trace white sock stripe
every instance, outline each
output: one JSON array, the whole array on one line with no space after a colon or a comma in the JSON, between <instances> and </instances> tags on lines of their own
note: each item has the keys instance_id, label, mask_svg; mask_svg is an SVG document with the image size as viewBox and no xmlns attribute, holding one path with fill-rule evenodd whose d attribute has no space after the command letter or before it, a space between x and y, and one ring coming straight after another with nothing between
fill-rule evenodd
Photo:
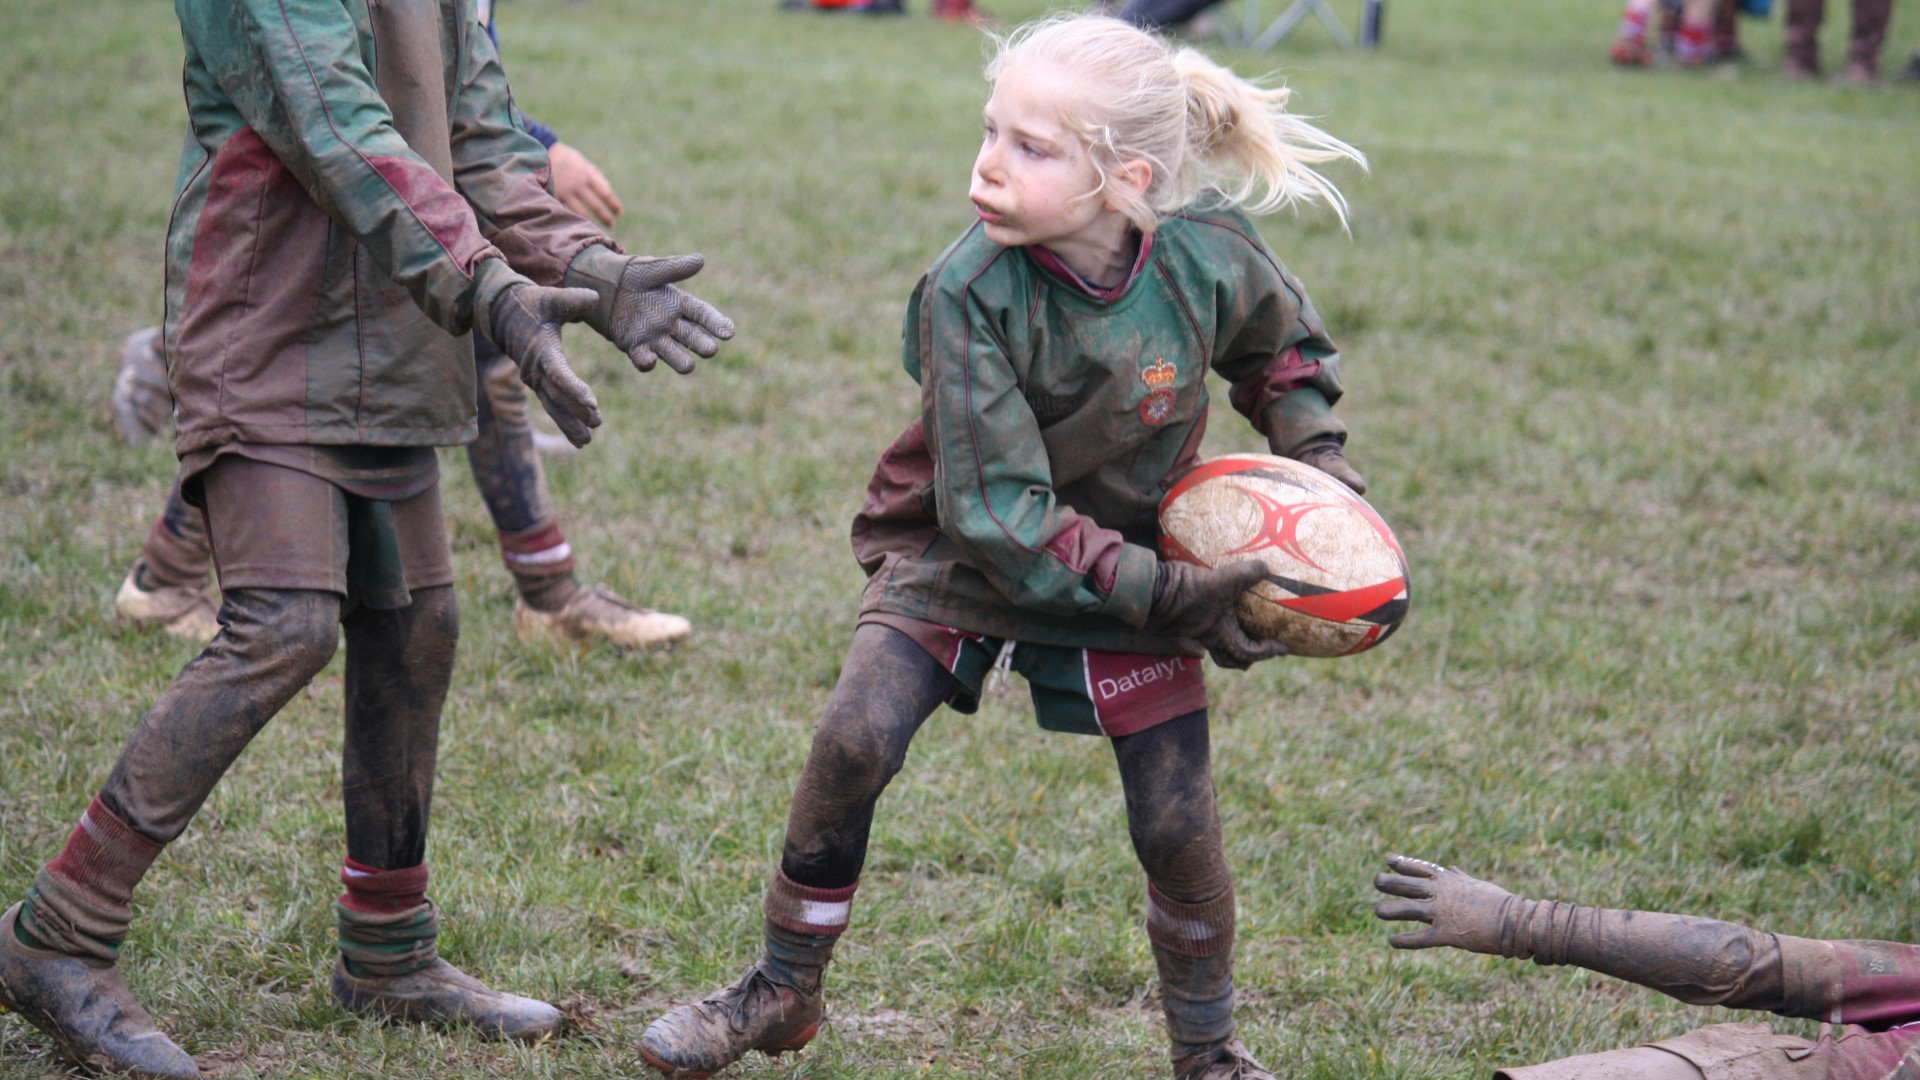
<instances>
[{"instance_id":1,"label":"white sock stripe","mask_svg":"<svg viewBox=\"0 0 1920 1080\"><path fill-rule=\"evenodd\" d=\"M95 843L103 846L108 842L108 838L98 823L93 819L90 808L84 812L78 824Z\"/></svg>"},{"instance_id":2,"label":"white sock stripe","mask_svg":"<svg viewBox=\"0 0 1920 1080\"><path fill-rule=\"evenodd\" d=\"M1150 900L1148 906L1148 919L1150 924L1167 934L1189 942L1202 943L1212 940L1218 936L1218 931L1209 924L1198 920L1181 918L1166 911Z\"/></svg>"},{"instance_id":3,"label":"white sock stripe","mask_svg":"<svg viewBox=\"0 0 1920 1080\"><path fill-rule=\"evenodd\" d=\"M545 565L560 562L572 557L570 544L565 541L553 547L533 552L523 552L503 551L504 559L510 563L526 565Z\"/></svg>"},{"instance_id":4,"label":"white sock stripe","mask_svg":"<svg viewBox=\"0 0 1920 1080\"><path fill-rule=\"evenodd\" d=\"M343 866L342 872L344 877L357 878L365 878L374 876L376 872L372 871L361 870L348 866Z\"/></svg>"},{"instance_id":5,"label":"white sock stripe","mask_svg":"<svg viewBox=\"0 0 1920 1080\"><path fill-rule=\"evenodd\" d=\"M828 927L845 927L850 921L851 901L826 902L802 899L799 902L799 921L809 926Z\"/></svg>"}]
</instances>

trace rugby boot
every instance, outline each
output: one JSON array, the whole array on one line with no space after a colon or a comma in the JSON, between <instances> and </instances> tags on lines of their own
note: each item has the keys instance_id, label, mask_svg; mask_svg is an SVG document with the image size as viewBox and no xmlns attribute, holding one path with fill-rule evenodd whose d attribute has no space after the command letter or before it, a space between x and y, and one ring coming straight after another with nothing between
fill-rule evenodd
<instances>
[{"instance_id":1,"label":"rugby boot","mask_svg":"<svg viewBox=\"0 0 1920 1080\"><path fill-rule=\"evenodd\" d=\"M650 1025L641 1038L639 1052L644 1061L672 1080L703 1080L755 1050L771 1057L803 1048L817 1033L824 1017L824 999L821 984L795 986L776 981L763 960L750 968L735 983L695 1004L679 1006Z\"/></svg>"},{"instance_id":2,"label":"rugby boot","mask_svg":"<svg viewBox=\"0 0 1920 1080\"><path fill-rule=\"evenodd\" d=\"M66 1056L82 1068L166 1080L185 1080L202 1076L193 1059L158 1029L113 962L36 948L20 941L15 929L23 905L17 903L0 918L0 1011L12 1011L52 1038Z\"/></svg>"},{"instance_id":3,"label":"rugby boot","mask_svg":"<svg viewBox=\"0 0 1920 1080\"><path fill-rule=\"evenodd\" d=\"M1276 1075L1254 1058L1239 1039L1235 1038L1216 1049L1174 1061L1174 1080L1277 1080Z\"/></svg>"},{"instance_id":4,"label":"rugby boot","mask_svg":"<svg viewBox=\"0 0 1920 1080\"><path fill-rule=\"evenodd\" d=\"M547 641L590 643L604 642L626 650L642 650L666 646L687 636L691 629L689 621L677 615L659 612L633 604L602 585L575 588L571 596L556 610L544 611L528 603L524 596L517 597L513 617L514 630L521 641L530 644Z\"/></svg>"},{"instance_id":5,"label":"rugby boot","mask_svg":"<svg viewBox=\"0 0 1920 1080\"><path fill-rule=\"evenodd\" d=\"M483 1037L534 1042L557 1035L563 1026L563 1014L547 1003L495 990L438 957L421 970L390 976L351 974L343 957L337 961L331 980L332 994L345 1009L361 1015L450 1026L474 1027Z\"/></svg>"},{"instance_id":6,"label":"rugby boot","mask_svg":"<svg viewBox=\"0 0 1920 1080\"><path fill-rule=\"evenodd\" d=\"M160 327L149 327L131 333L122 343L111 401L114 430L126 444L134 446L144 445L154 439L171 418L173 406L160 339Z\"/></svg>"},{"instance_id":7,"label":"rugby boot","mask_svg":"<svg viewBox=\"0 0 1920 1080\"><path fill-rule=\"evenodd\" d=\"M1653 57L1644 36L1632 37L1622 36L1614 40L1609 51L1609 59L1614 65L1622 67L1646 67L1652 65Z\"/></svg>"},{"instance_id":8,"label":"rugby boot","mask_svg":"<svg viewBox=\"0 0 1920 1080\"><path fill-rule=\"evenodd\" d=\"M118 591L114 604L117 616L142 628L160 628L171 634L201 643L211 640L220 630L214 603L203 588L185 585L165 585L145 581L145 558L137 559Z\"/></svg>"}]
</instances>

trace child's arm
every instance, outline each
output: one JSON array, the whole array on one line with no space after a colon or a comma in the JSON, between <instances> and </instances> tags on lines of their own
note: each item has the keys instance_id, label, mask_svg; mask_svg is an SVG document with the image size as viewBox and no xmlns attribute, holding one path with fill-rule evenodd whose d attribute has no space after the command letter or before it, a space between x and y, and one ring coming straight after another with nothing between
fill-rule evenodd
<instances>
[{"instance_id":1,"label":"child's arm","mask_svg":"<svg viewBox=\"0 0 1920 1080\"><path fill-rule=\"evenodd\" d=\"M1339 355L1302 286L1263 245L1250 242L1242 253L1243 262L1229 289L1222 290L1221 343L1213 368L1233 383L1230 401L1267 439L1271 452L1320 468L1360 494L1366 491L1365 479L1344 459L1347 427L1331 410L1343 394Z\"/></svg>"}]
</instances>

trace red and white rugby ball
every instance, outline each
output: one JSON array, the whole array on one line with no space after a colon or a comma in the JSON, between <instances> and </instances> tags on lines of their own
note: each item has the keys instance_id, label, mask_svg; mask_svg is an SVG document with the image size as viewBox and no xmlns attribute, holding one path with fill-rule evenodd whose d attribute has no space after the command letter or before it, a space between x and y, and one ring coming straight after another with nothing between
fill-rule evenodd
<instances>
[{"instance_id":1,"label":"red and white rugby ball","mask_svg":"<svg viewBox=\"0 0 1920 1080\"><path fill-rule=\"evenodd\" d=\"M1387 524L1366 501L1326 473L1291 459L1263 454L1232 454L1205 461L1182 476L1162 500L1159 510L1162 557L1212 567L1248 559L1264 561L1274 577L1244 594L1238 607L1243 627L1254 636L1284 641L1296 656L1328 657L1351 655L1380 644L1398 628L1409 608L1409 574L1404 552Z\"/></svg>"}]
</instances>

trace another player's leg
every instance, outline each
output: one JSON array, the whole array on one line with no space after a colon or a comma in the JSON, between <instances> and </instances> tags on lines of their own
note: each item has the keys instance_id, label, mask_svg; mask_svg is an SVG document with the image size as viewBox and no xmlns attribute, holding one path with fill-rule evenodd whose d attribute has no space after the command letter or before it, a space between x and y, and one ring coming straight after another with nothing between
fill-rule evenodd
<instances>
[{"instance_id":1,"label":"another player's leg","mask_svg":"<svg viewBox=\"0 0 1920 1080\"><path fill-rule=\"evenodd\" d=\"M1207 711L1200 709L1112 741L1125 794L1130 836L1148 880L1147 928L1159 974L1176 1080L1273 1080L1274 1075L1253 1058L1235 1034L1232 975L1235 899L1219 826L1211 774Z\"/></svg>"},{"instance_id":2,"label":"another player's leg","mask_svg":"<svg viewBox=\"0 0 1920 1080\"><path fill-rule=\"evenodd\" d=\"M220 630L215 608L209 592L213 563L202 513L184 501L177 476L161 514L150 530L141 552L117 592L114 609L119 617L145 628L161 628L172 634L204 643Z\"/></svg>"},{"instance_id":3,"label":"another player's leg","mask_svg":"<svg viewBox=\"0 0 1920 1080\"><path fill-rule=\"evenodd\" d=\"M302 590L237 589L227 593L223 631L180 674L142 721L61 854L40 869L26 899L0 918L0 1003L48 1033L73 1061L89 1066L161 1077L197 1077L193 1061L161 1033L127 986L115 962L130 925L132 892L163 848L181 833L222 775L264 724L325 665L337 647L339 600L331 593Z\"/></svg>"},{"instance_id":4,"label":"another player's leg","mask_svg":"<svg viewBox=\"0 0 1920 1080\"><path fill-rule=\"evenodd\" d=\"M1790 79L1818 79L1821 74L1818 35L1824 14L1825 0L1787 0L1785 15L1783 74Z\"/></svg>"},{"instance_id":5,"label":"another player's leg","mask_svg":"<svg viewBox=\"0 0 1920 1080\"><path fill-rule=\"evenodd\" d=\"M782 860L770 881L763 905L765 915L763 955L737 981L698 1002L676 1008L650 1025L641 1040L641 1057L674 1080L704 1079L756 1049L772 1055L801 1048L815 1035L824 1015L823 974L837 941L847 927L877 800L902 765L913 734L953 690L953 677L907 636L884 626L858 627L839 681L818 728L791 806Z\"/></svg>"},{"instance_id":6,"label":"another player's leg","mask_svg":"<svg viewBox=\"0 0 1920 1080\"><path fill-rule=\"evenodd\" d=\"M476 336L475 340L479 433L468 449L470 467L498 532L503 559L514 580L517 595L513 619L516 632L523 641L553 640L608 643L627 650L665 646L688 635L691 626L684 618L634 605L603 585L583 586L575 576L575 558L555 514L528 414L527 392L513 363Z\"/></svg>"},{"instance_id":7,"label":"another player's leg","mask_svg":"<svg viewBox=\"0 0 1920 1080\"><path fill-rule=\"evenodd\" d=\"M1609 54L1611 61L1617 65L1627 67L1641 67L1651 64L1653 55L1648 43L1650 27L1657 0L1628 0L1622 13Z\"/></svg>"},{"instance_id":8,"label":"another player's leg","mask_svg":"<svg viewBox=\"0 0 1920 1080\"><path fill-rule=\"evenodd\" d=\"M1715 6L1718 0L1684 0L1681 17L1673 48L1675 61L1682 66L1696 68L1708 65L1714 58L1714 40Z\"/></svg>"},{"instance_id":9,"label":"another player's leg","mask_svg":"<svg viewBox=\"0 0 1920 1080\"><path fill-rule=\"evenodd\" d=\"M1848 65L1845 71L1846 80L1855 85L1865 87L1878 87L1884 84L1880 69L1880 56L1890 21L1892 0L1853 0Z\"/></svg>"},{"instance_id":10,"label":"another player's leg","mask_svg":"<svg viewBox=\"0 0 1920 1080\"><path fill-rule=\"evenodd\" d=\"M340 953L330 984L335 998L350 1011L385 1018L469 1026L490 1037L535 1040L558 1033L562 1014L546 1003L493 990L439 957L437 950L437 910L427 895L426 843L441 711L450 682L458 631L457 607L451 585L415 589L407 606L385 611L361 607L346 617L345 730L342 777L348 851L336 911Z\"/></svg>"}]
</instances>

